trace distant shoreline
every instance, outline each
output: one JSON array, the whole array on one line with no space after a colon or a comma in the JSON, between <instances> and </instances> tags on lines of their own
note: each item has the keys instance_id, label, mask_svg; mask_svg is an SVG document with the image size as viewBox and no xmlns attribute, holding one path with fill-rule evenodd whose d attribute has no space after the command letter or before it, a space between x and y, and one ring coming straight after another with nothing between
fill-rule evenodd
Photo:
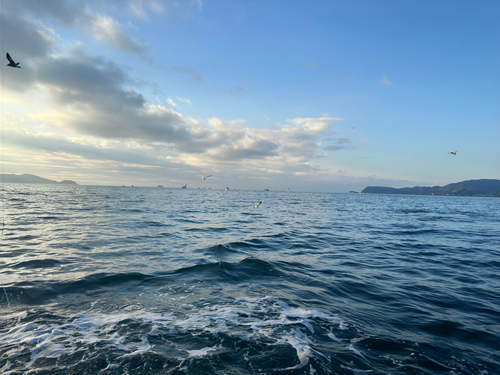
<instances>
[{"instance_id":1,"label":"distant shoreline","mask_svg":"<svg viewBox=\"0 0 500 375\"><path fill-rule=\"evenodd\" d=\"M360 193L367 194L388 194L411 195L426 195L449 196L466 196L489 197L500 197L500 180L494 179L481 179L477 180L470 180L449 184L444 186L424 187L419 186L413 187L397 188L378 186L368 186Z\"/></svg>"},{"instance_id":2,"label":"distant shoreline","mask_svg":"<svg viewBox=\"0 0 500 375\"><path fill-rule=\"evenodd\" d=\"M46 179L35 175L29 174L24 174L20 175L14 174L4 174L0 176L2 182L7 183L29 183L48 184L52 184L75 185L79 185L75 181L69 180L65 180L58 182L54 180Z\"/></svg>"},{"instance_id":3,"label":"distant shoreline","mask_svg":"<svg viewBox=\"0 0 500 375\"><path fill-rule=\"evenodd\" d=\"M384 194L407 195L423 195L446 196L460 196L483 197L500 197L500 180L496 179L479 179L477 180L468 180L450 184L443 186L437 186L429 187L421 186L397 188L382 186L368 186L359 193L363 194ZM47 184L83 186L72 180L63 180L59 182L30 174L0 174L2 182L7 183ZM351 190L347 193L354 194L359 192Z\"/></svg>"}]
</instances>

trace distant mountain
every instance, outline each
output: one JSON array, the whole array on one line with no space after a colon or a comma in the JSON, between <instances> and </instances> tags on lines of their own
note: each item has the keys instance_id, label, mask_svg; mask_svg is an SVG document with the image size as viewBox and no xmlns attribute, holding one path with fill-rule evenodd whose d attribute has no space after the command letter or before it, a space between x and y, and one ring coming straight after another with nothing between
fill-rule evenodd
<instances>
[{"instance_id":1,"label":"distant mountain","mask_svg":"<svg viewBox=\"0 0 500 375\"><path fill-rule=\"evenodd\" d=\"M418 186L414 187L396 188L376 186L367 186L361 193L388 194L400 194L423 195L442 195L465 196L475 196L496 197L500 197L500 180L494 179L481 179L477 180L470 180L449 184L445 186L423 187Z\"/></svg>"},{"instance_id":2,"label":"distant mountain","mask_svg":"<svg viewBox=\"0 0 500 375\"><path fill-rule=\"evenodd\" d=\"M75 182L70 180L64 180L60 182L44 178L30 174L24 174L20 175L12 174L7 174L1 175L0 173L0 178L2 178L2 181L6 183L27 183L50 184L58 184L79 185Z\"/></svg>"}]
</instances>

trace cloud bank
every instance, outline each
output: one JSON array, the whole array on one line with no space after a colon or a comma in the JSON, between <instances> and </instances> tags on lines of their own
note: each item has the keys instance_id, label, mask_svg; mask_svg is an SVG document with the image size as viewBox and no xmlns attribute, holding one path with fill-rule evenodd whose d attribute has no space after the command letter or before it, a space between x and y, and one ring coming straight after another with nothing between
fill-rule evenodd
<instances>
[{"instance_id":1,"label":"cloud bank","mask_svg":"<svg viewBox=\"0 0 500 375\"><path fill-rule=\"evenodd\" d=\"M148 102L146 94L126 67L99 54L91 53L83 42L76 42L68 46L60 43L60 37L51 25L59 25L89 36L95 43L105 45L125 53L141 55L147 52L148 46L127 34L128 29L106 13L99 1L82 2L55 0L48 3L31 0L20 0L8 4L5 20L6 36L10 42L8 49L17 61L21 61L24 68L21 72L10 71L5 80L6 91L14 97L35 97L44 104L43 109L35 111L26 110L22 122L27 125L22 128L9 127L10 141L19 147L46 152L50 156L65 156L66 164L70 159L77 165L106 161L124 166L133 164L142 168L190 168L202 165L211 165L213 169L229 168L256 178L271 174L295 173L301 175L309 175L323 170L314 160L325 160L329 155L325 150L334 152L354 147L349 139L338 138L333 126L342 119L326 116L320 117L290 118L272 128L248 127L243 119L226 120L216 117L195 120L177 110L178 103L187 110L192 108L191 99L175 96L177 102L170 97L164 102L167 106ZM157 1L128 1L125 9L139 19L146 20L169 11L173 3ZM170 71L189 76L193 81L202 82L202 74L181 65L171 65ZM245 93L248 89L238 86L231 90L235 93ZM111 1L106 5L109 9L122 3ZM202 6L197 2L191 2L189 8Z\"/></svg>"}]
</instances>

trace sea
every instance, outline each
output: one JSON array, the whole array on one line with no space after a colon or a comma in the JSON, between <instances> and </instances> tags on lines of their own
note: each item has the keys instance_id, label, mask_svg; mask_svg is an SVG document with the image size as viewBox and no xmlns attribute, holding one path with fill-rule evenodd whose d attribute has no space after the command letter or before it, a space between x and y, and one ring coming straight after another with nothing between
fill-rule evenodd
<instances>
[{"instance_id":1,"label":"sea","mask_svg":"<svg viewBox=\"0 0 500 375\"><path fill-rule=\"evenodd\" d=\"M305 192L51 185L33 184L3 184L2 189L2 218L4 222L0 251L0 374L309 374L463 374L486 375L500 374L500 198L473 197L314 193Z\"/></svg>"}]
</instances>

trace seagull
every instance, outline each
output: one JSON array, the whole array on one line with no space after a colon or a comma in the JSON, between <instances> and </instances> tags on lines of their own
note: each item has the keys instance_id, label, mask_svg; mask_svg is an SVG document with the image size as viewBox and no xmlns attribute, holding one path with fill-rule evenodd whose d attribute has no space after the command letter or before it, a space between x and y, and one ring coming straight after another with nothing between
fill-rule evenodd
<instances>
[{"instance_id":1,"label":"seagull","mask_svg":"<svg viewBox=\"0 0 500 375\"><path fill-rule=\"evenodd\" d=\"M202 180L206 180L206 178L213 176L211 175L206 176L205 178L200 170L197 171L201 174L202 178Z\"/></svg>"},{"instance_id":2,"label":"seagull","mask_svg":"<svg viewBox=\"0 0 500 375\"><path fill-rule=\"evenodd\" d=\"M254 204L256 203L253 204L255 208L258 208L262 202L257 203L259 204Z\"/></svg>"},{"instance_id":3,"label":"seagull","mask_svg":"<svg viewBox=\"0 0 500 375\"><path fill-rule=\"evenodd\" d=\"M7 51L6 56L9 61L9 64L5 65L8 66L16 68L22 68L18 65L21 63L15 63L13 59L11 57L9 53Z\"/></svg>"},{"instance_id":4,"label":"seagull","mask_svg":"<svg viewBox=\"0 0 500 375\"><path fill-rule=\"evenodd\" d=\"M351 127L353 129L356 127Z\"/></svg>"},{"instance_id":5,"label":"seagull","mask_svg":"<svg viewBox=\"0 0 500 375\"><path fill-rule=\"evenodd\" d=\"M453 152L449 152L448 154L456 155L457 153L457 151Z\"/></svg>"}]
</instances>

